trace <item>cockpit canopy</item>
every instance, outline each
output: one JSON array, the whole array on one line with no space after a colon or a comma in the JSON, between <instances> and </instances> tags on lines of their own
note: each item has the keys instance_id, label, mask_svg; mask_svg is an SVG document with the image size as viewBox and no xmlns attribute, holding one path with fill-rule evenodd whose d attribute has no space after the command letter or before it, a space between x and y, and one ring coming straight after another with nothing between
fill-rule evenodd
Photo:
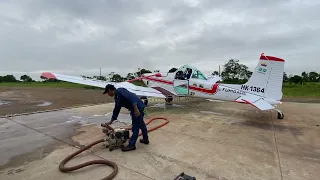
<instances>
[{"instance_id":1,"label":"cockpit canopy","mask_svg":"<svg viewBox=\"0 0 320 180\"><path fill-rule=\"evenodd\" d=\"M191 79L196 79L207 80L206 76L200 71L194 67L188 65L184 65L180 67L175 73L175 79L185 80L188 79L193 78Z\"/></svg>"}]
</instances>

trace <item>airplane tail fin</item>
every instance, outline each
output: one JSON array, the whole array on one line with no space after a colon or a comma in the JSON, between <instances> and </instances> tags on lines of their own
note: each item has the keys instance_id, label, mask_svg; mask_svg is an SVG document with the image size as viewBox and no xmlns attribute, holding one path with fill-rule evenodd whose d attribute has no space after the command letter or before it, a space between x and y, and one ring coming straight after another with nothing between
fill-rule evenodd
<instances>
[{"instance_id":1,"label":"airplane tail fin","mask_svg":"<svg viewBox=\"0 0 320 180\"><path fill-rule=\"evenodd\" d=\"M266 56L262 52L259 62L247 83L241 85L241 89L246 90L254 94L262 96L269 99L277 100L281 100L282 96L283 75L284 69L285 60L281 59L281 58L270 56Z\"/></svg>"}]
</instances>

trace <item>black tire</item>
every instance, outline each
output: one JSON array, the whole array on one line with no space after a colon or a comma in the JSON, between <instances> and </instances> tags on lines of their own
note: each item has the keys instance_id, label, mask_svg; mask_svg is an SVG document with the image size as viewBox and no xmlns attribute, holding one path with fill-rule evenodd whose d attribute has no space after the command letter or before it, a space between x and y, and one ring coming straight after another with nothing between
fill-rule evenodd
<instances>
[{"instance_id":1,"label":"black tire","mask_svg":"<svg viewBox=\"0 0 320 180\"><path fill-rule=\"evenodd\" d=\"M284 117L284 115L278 112L277 118L279 119L283 119Z\"/></svg>"},{"instance_id":2,"label":"black tire","mask_svg":"<svg viewBox=\"0 0 320 180\"><path fill-rule=\"evenodd\" d=\"M169 103L173 101L173 97L169 97L165 98L165 101Z\"/></svg>"},{"instance_id":3,"label":"black tire","mask_svg":"<svg viewBox=\"0 0 320 180\"><path fill-rule=\"evenodd\" d=\"M140 97L140 98L147 107L148 104L148 100L146 96L144 96Z\"/></svg>"},{"instance_id":4,"label":"black tire","mask_svg":"<svg viewBox=\"0 0 320 180\"><path fill-rule=\"evenodd\" d=\"M144 102L144 103L147 107L148 103L148 99L145 99Z\"/></svg>"}]
</instances>

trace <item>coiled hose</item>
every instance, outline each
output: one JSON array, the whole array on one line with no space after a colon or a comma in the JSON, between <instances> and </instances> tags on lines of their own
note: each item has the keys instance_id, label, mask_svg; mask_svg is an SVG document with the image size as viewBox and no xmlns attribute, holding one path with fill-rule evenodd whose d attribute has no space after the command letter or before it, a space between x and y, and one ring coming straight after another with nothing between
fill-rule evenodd
<instances>
[{"instance_id":1,"label":"coiled hose","mask_svg":"<svg viewBox=\"0 0 320 180\"><path fill-rule=\"evenodd\" d=\"M101 180L111 180L117 175L118 171L118 167L115 162L114 162L107 160L94 160L90 161L74 166L69 167L65 167L65 164L74 157L84 151L88 149L97 144L104 142L104 139L100 139L100 140L95 141L77 151L72 154L68 156L61 162L59 166L59 170L64 173L77 170L78 169L91 165L96 164L104 164L113 168L113 172L111 174ZM159 120L160 119L165 120L165 122L159 125L149 129L148 127L148 132L149 132L153 131L169 123L168 119L160 117L156 117L149 120L147 120L146 125L147 125L153 121L155 120ZM131 126L130 128L126 128L127 130L131 130ZM143 135L141 134L143 133L139 133L139 136Z\"/></svg>"}]
</instances>

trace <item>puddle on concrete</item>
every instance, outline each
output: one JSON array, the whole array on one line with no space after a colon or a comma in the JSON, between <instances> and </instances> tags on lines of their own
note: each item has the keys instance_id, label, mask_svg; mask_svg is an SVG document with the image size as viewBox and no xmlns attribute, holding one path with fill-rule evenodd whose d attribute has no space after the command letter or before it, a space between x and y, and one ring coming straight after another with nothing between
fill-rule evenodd
<instances>
[{"instance_id":1,"label":"puddle on concrete","mask_svg":"<svg viewBox=\"0 0 320 180\"><path fill-rule=\"evenodd\" d=\"M8 105L12 102L7 101L0 100L0 105Z\"/></svg>"},{"instance_id":2,"label":"puddle on concrete","mask_svg":"<svg viewBox=\"0 0 320 180\"><path fill-rule=\"evenodd\" d=\"M211 111L201 111L199 112L207 114L219 115L223 115L225 114Z\"/></svg>"},{"instance_id":3,"label":"puddle on concrete","mask_svg":"<svg viewBox=\"0 0 320 180\"><path fill-rule=\"evenodd\" d=\"M105 115L99 115L97 114L92 116L97 117L101 117Z\"/></svg>"},{"instance_id":4,"label":"puddle on concrete","mask_svg":"<svg viewBox=\"0 0 320 180\"><path fill-rule=\"evenodd\" d=\"M99 114L79 116L74 115L69 117L67 121L60 123L59 125L64 123L68 124L73 123L78 123L82 125L82 126L91 125L97 125L99 128L101 125L101 123L106 123L110 121L112 114L113 113L108 113L106 114ZM118 117L118 120L114 121L112 126L118 127L119 126L126 126L131 125L132 122L131 117L129 114L124 114L120 113Z\"/></svg>"},{"instance_id":5,"label":"puddle on concrete","mask_svg":"<svg viewBox=\"0 0 320 180\"><path fill-rule=\"evenodd\" d=\"M51 102L46 102L48 101L44 102L40 104L36 105L39 106L48 106L52 104Z\"/></svg>"},{"instance_id":6,"label":"puddle on concrete","mask_svg":"<svg viewBox=\"0 0 320 180\"><path fill-rule=\"evenodd\" d=\"M81 119L81 120L77 118L76 119L70 118L69 117L69 121L64 122L67 123L78 123L84 126L86 125L90 125L95 124L97 123L84 119Z\"/></svg>"},{"instance_id":7,"label":"puddle on concrete","mask_svg":"<svg viewBox=\"0 0 320 180\"><path fill-rule=\"evenodd\" d=\"M0 160L0 171L4 168L12 166L23 165L24 163L43 158L49 154L54 149L56 145L61 145L60 142L50 138L46 135L49 135L65 142L82 147L79 143L70 138L82 132L76 131L81 125L77 118L69 119L67 118L77 115L63 111L55 112L50 112L33 114L26 116L17 116L12 118L15 122L6 119L1 119L0 131L1 132L0 144L5 145L0 148L2 157ZM29 129L14 122L25 124ZM30 128L38 130L36 131L30 129ZM70 121L73 123L67 122L65 121Z\"/></svg>"},{"instance_id":8,"label":"puddle on concrete","mask_svg":"<svg viewBox=\"0 0 320 180\"><path fill-rule=\"evenodd\" d=\"M183 108L184 106L183 105L173 104L160 103L156 103L158 104L155 104L149 107L157 108L161 108L165 109L173 107L174 108Z\"/></svg>"},{"instance_id":9,"label":"puddle on concrete","mask_svg":"<svg viewBox=\"0 0 320 180\"><path fill-rule=\"evenodd\" d=\"M219 100L211 99L205 99L212 102L227 102L225 101Z\"/></svg>"}]
</instances>

